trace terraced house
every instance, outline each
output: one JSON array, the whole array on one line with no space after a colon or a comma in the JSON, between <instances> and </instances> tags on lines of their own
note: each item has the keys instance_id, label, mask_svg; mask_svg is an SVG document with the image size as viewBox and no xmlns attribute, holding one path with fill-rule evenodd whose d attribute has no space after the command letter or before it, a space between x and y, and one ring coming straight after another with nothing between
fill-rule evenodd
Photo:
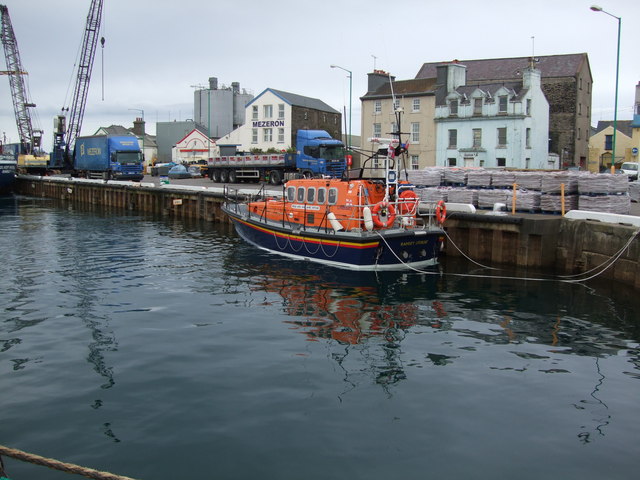
<instances>
[{"instance_id":1,"label":"terraced house","mask_svg":"<svg viewBox=\"0 0 640 480\"><path fill-rule=\"evenodd\" d=\"M363 148L369 147L365 139L380 135L384 136L393 131L395 123L394 106L403 109L402 121L403 139L410 138L410 168L419 169L427 166L446 165L455 157L457 165L471 163L471 156L481 160L480 155L467 155L474 151L457 152L455 156L438 149L437 142L449 142L449 127L445 131L446 139L436 138L437 123L444 124L443 109L452 107L450 103L442 103L442 99L451 93L442 78L438 79L438 66L456 64L466 67L463 81L459 78L457 87L465 87L460 93L458 119L463 122L462 113L471 108L473 113L465 119L466 124L475 123L475 127L464 127L470 131L459 138L463 149L472 148L480 140L485 150L493 140L496 146L504 147L498 133L489 135L481 125L487 119L491 129L496 128L493 107L500 108L500 100L495 104L495 93L504 85L505 89L500 96L507 96L507 110L513 112L514 103L527 87L523 86L525 72L532 67L540 72L540 88L548 105L548 114L539 118L538 105L533 97L529 109L530 124L521 135L517 143L527 145L527 128L531 128L529 140L532 156L527 156L524 150L518 160L503 150L485 155L485 166L491 154L498 163L519 168L540 168L532 158L545 154L558 159L557 166L564 168L575 166L586 167L588 156L588 140L590 131L592 78L587 53L528 57L424 63L413 80L396 81L394 77L379 70L369 74L368 91L362 98L362 128ZM485 106L466 104L470 91L482 91L488 94ZM542 148L541 133L546 128L547 145ZM527 101L522 104L526 116ZM437 121L437 109L441 121ZM513 139L510 146L516 146Z\"/></svg>"}]
</instances>

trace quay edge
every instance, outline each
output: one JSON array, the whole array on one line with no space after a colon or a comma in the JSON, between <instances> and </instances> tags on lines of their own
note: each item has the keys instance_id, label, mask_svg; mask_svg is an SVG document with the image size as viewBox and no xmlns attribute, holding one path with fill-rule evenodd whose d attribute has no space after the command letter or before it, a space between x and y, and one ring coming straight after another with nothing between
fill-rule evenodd
<instances>
[{"instance_id":1,"label":"quay edge","mask_svg":"<svg viewBox=\"0 0 640 480\"><path fill-rule=\"evenodd\" d=\"M630 225L570 219L557 215L526 214L500 215L451 213L446 221L445 228L449 239L445 243L445 256L467 256L483 264L546 270L568 275L586 272L609 260L620 251L639 228ZM221 187L173 185L158 185L151 183L88 181L59 177L46 177L19 175L15 185L16 193L28 196L52 198L78 204L94 205L180 218L224 223L230 225L230 220L221 209L223 196ZM640 289L640 237L634 240L615 263L601 274L599 278L611 280Z\"/></svg>"}]
</instances>

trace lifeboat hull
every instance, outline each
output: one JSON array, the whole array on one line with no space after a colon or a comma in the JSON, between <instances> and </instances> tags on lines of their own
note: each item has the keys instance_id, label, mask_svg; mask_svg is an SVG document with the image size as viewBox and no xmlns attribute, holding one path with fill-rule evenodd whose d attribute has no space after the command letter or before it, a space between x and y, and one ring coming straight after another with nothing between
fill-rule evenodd
<instances>
[{"instance_id":1,"label":"lifeboat hull","mask_svg":"<svg viewBox=\"0 0 640 480\"><path fill-rule=\"evenodd\" d=\"M423 268L437 264L443 238L442 230L412 229L414 230L398 229L394 230L350 232L320 231L313 229L293 228L253 217L245 210L224 206L223 210L231 219L238 234L247 242L264 250L297 259L312 261L354 270L399 270Z\"/></svg>"}]
</instances>

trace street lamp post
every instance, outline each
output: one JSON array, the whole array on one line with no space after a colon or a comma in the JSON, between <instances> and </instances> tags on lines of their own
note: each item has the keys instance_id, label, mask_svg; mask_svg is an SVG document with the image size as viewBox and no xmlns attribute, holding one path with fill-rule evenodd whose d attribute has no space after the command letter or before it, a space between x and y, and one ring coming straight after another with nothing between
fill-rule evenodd
<instances>
[{"instance_id":1,"label":"street lamp post","mask_svg":"<svg viewBox=\"0 0 640 480\"><path fill-rule=\"evenodd\" d=\"M332 68L337 68L342 70L348 73L349 83L350 87L349 92L349 128L348 135L347 148L350 152L351 148L351 144L352 132L351 128L352 114L352 72L340 66L333 64L329 66Z\"/></svg>"},{"instance_id":2,"label":"street lamp post","mask_svg":"<svg viewBox=\"0 0 640 480\"><path fill-rule=\"evenodd\" d=\"M615 155L616 143L617 121L618 90L619 65L620 59L620 47L621 25L621 17L616 16L602 9L602 7L593 4L590 8L592 11L604 13L618 20L617 50L616 65L615 89L614 112L612 147L611 174L615 174Z\"/></svg>"}]
</instances>

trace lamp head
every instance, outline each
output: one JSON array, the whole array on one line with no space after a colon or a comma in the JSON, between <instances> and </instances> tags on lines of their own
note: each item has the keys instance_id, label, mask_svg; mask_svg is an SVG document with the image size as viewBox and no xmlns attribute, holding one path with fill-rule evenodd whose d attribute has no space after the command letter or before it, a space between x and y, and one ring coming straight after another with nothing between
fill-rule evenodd
<instances>
[{"instance_id":1,"label":"lamp head","mask_svg":"<svg viewBox=\"0 0 640 480\"><path fill-rule=\"evenodd\" d=\"M597 12L601 12L603 10L602 7L601 7L597 5L593 5L589 8L593 11Z\"/></svg>"}]
</instances>

